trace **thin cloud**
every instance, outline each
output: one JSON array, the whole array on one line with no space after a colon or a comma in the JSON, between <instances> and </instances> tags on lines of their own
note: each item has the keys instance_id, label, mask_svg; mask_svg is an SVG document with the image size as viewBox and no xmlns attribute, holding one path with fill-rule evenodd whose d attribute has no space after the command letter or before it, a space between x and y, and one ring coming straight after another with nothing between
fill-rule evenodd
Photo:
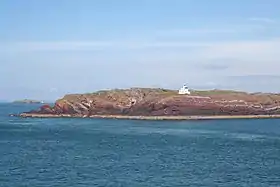
<instances>
[{"instance_id":1,"label":"thin cloud","mask_svg":"<svg viewBox=\"0 0 280 187\"><path fill-rule=\"evenodd\" d=\"M165 49L171 52L178 49L188 49L192 50L192 54L187 55L189 59L194 58L206 59L210 60L217 59L235 59L239 60L240 58L246 61L250 60L255 59L255 61L265 60L269 61L274 60L279 57L280 39L276 38L277 39L265 40L258 40L248 41L244 40L238 41L209 42L190 42L186 41L178 42L167 42L161 41L155 42L151 41L143 42L139 41L131 42L108 42L106 41L102 42L90 41L86 42L80 41L56 42L27 42L4 44L0 44L1 51L5 54L8 50L12 54L17 52L21 52L52 51L85 51L108 50L116 50L120 49L129 50L143 50L150 49L148 50L157 49ZM258 59L254 57L259 56Z\"/></svg>"},{"instance_id":2,"label":"thin cloud","mask_svg":"<svg viewBox=\"0 0 280 187\"><path fill-rule=\"evenodd\" d=\"M261 55L259 54L264 55L265 59L262 58L261 60L271 60L271 56L273 59L276 55L279 56L280 38L273 38L275 39L265 40L241 41L237 41L221 42L217 43L204 51L204 55L208 58L234 58L241 57L245 59L247 59L247 57L255 57ZM255 60L260 60L259 58L255 58Z\"/></svg>"},{"instance_id":3,"label":"thin cloud","mask_svg":"<svg viewBox=\"0 0 280 187\"><path fill-rule=\"evenodd\" d=\"M253 81L254 79L257 83L258 82L261 80L268 80L268 78L271 82L271 80L275 80L279 81L280 79L280 75L274 75L276 74L271 75L267 74L249 74L251 75L246 75L232 76L228 76L228 78L239 80L241 80L241 81L246 79L247 80Z\"/></svg>"},{"instance_id":4,"label":"thin cloud","mask_svg":"<svg viewBox=\"0 0 280 187\"><path fill-rule=\"evenodd\" d=\"M65 50L82 50L80 51L87 50L94 50L98 49L111 47L114 46L114 42L100 41L51 41L47 42L41 41L36 42L30 41L32 42L21 42L11 43L6 46L11 47L17 50L36 51L46 51L50 50L54 51Z\"/></svg>"},{"instance_id":5,"label":"thin cloud","mask_svg":"<svg viewBox=\"0 0 280 187\"><path fill-rule=\"evenodd\" d=\"M136 50L130 55L112 54L111 56L110 51L101 55L98 60L94 60L96 55L92 53L90 57L84 60L80 53L62 53L60 60L55 54L50 56L49 53L40 53L28 56L29 61L39 62L47 64L51 61L57 63L56 68L52 69L54 82L60 81L61 69L57 67L70 67L69 70L63 72L63 77L68 77L64 80L76 81L70 78L74 72L80 77L87 76L86 80L94 80L98 78L103 81L103 75L118 75L118 79L114 82L110 79L104 81L103 83L109 86L121 86L129 84L134 85L147 85L151 84L166 85L174 85L179 86L185 82L191 85L203 85L211 87L217 87L215 84L225 87L232 85L240 88L255 87L260 79L254 79L247 78L246 85L238 76L257 75L279 75L278 69L279 59L280 38L268 40L248 40L216 42L207 42L203 43L195 42L155 42L151 41L119 42L98 42L92 41L84 42L80 41L58 42L36 42L36 45L32 42L21 43L20 48L23 50L26 46L36 51L36 47L40 47L42 51L52 49L52 45L60 46L54 50L62 50L69 49L69 46L74 45L74 47L70 47L71 50L76 50L87 49L94 50L99 47L106 49L112 47L117 50L120 46L127 48L126 54L130 53L131 47L150 49L148 50ZM274 87L279 87L279 79L266 76L263 78L268 80L267 84ZM99 67L94 64L91 66L100 68L80 68L83 67L89 67L90 63L86 63L87 59L99 62L105 65ZM136 71L130 71L125 74L118 74L126 68L131 68ZM55 84L50 87L58 88L62 85ZM235 79L230 79L226 76L237 76ZM46 85L42 79L38 84ZM23 82L29 82L25 75ZM19 59L18 62L23 62L27 59ZM68 66L69 60L75 62ZM50 92L54 95L61 92ZM81 90L88 86L80 86ZM17 55L13 55L13 57L22 58ZM216 83L207 85L207 82ZM167 79L165 75L171 75ZM127 82L127 77L131 78ZM193 50L188 51L189 47ZM181 50L177 50L179 46ZM22 73L19 70L18 74ZM269 80L276 80L274 82Z\"/></svg>"},{"instance_id":6,"label":"thin cloud","mask_svg":"<svg viewBox=\"0 0 280 187\"><path fill-rule=\"evenodd\" d=\"M215 70L219 71L217 70L221 71L219 70L225 70L231 67L227 64L220 64L210 63L212 64L208 63L210 64L206 64L201 67L206 70L211 70L211 71Z\"/></svg>"},{"instance_id":7,"label":"thin cloud","mask_svg":"<svg viewBox=\"0 0 280 187\"><path fill-rule=\"evenodd\" d=\"M249 58L259 56L260 54L264 56L261 58L253 58L256 60L269 60L273 59L277 56L278 57L280 45L280 38L274 38L276 39L264 40L256 40L248 41L244 40L238 41L209 42L196 42L184 41L180 42L150 41L143 42L139 41L133 41L129 42L123 41L118 42L112 41L113 42L107 41L102 42L100 41L86 41L88 42L80 41L56 42L30 42L12 43L6 44L4 43L0 44L1 50L15 52L19 51L23 52L36 51L92 51L96 50L121 49L129 50L148 49L167 49L171 52L179 48L184 49L193 49L191 57L198 57L208 59L235 59L241 57L245 60Z\"/></svg>"},{"instance_id":8,"label":"thin cloud","mask_svg":"<svg viewBox=\"0 0 280 187\"><path fill-rule=\"evenodd\" d=\"M262 27L254 25L223 25L223 27L203 28L183 28L166 30L162 30L150 31L143 40L139 39L128 39L118 40L120 39L105 41L26 41L10 43L0 43L0 51L8 51L12 52L17 51L23 52L42 51L91 51L107 49L132 49L155 48L167 48L178 47L182 48L191 47L209 47L217 44L212 42L197 42L183 41L179 42L173 41L165 42L170 37L177 37L194 36L218 34L232 34L241 33L256 32L260 29L263 29L263 25ZM266 18L248 18L252 21L273 22L273 20ZM161 41L158 40L157 37L162 37Z\"/></svg>"},{"instance_id":9,"label":"thin cloud","mask_svg":"<svg viewBox=\"0 0 280 187\"><path fill-rule=\"evenodd\" d=\"M28 51L66 51L90 51L108 49L129 49L162 48L185 47L209 47L212 43L202 42L151 42L153 41L147 42L137 42L139 41L133 42L117 42L113 41L111 42L103 41L105 42L89 41L86 42L82 41L74 41L60 42L54 41L56 42L28 42L4 43L0 44L1 50L18 51L23 51L21 52Z\"/></svg>"},{"instance_id":10,"label":"thin cloud","mask_svg":"<svg viewBox=\"0 0 280 187\"><path fill-rule=\"evenodd\" d=\"M223 78L224 82L221 84L225 85L226 83L230 83L231 86L233 86L233 88L244 88L244 90L249 90L255 92L263 92L264 90L267 92L274 92L279 93L280 91L279 87L280 85L280 75L274 74L243 74L245 75L235 76L227 76Z\"/></svg>"},{"instance_id":11,"label":"thin cloud","mask_svg":"<svg viewBox=\"0 0 280 187\"><path fill-rule=\"evenodd\" d=\"M276 23L276 21L270 18L255 17L251 17L253 18L250 18L247 20L256 22L271 23Z\"/></svg>"},{"instance_id":12,"label":"thin cloud","mask_svg":"<svg viewBox=\"0 0 280 187\"><path fill-rule=\"evenodd\" d=\"M217 28L213 29L205 28L201 28L197 29L175 29L167 30L157 31L157 34L167 35L167 34L171 35L172 34L213 34L230 33L238 33L239 31L239 30L228 28L223 28L219 29Z\"/></svg>"},{"instance_id":13,"label":"thin cloud","mask_svg":"<svg viewBox=\"0 0 280 187\"><path fill-rule=\"evenodd\" d=\"M179 28L173 29L159 30L155 32L156 35L163 36L186 36L205 35L226 34L228 35L233 34L240 34L244 33L257 32L261 29L263 29L263 26L252 24L223 24L225 25L221 25L214 27L213 26L206 28Z\"/></svg>"}]
</instances>

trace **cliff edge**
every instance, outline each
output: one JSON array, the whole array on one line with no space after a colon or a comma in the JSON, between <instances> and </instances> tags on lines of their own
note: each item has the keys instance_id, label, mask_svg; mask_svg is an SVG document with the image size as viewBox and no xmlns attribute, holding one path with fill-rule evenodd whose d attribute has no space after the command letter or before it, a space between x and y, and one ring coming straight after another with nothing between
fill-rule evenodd
<instances>
[{"instance_id":1,"label":"cliff edge","mask_svg":"<svg viewBox=\"0 0 280 187\"><path fill-rule=\"evenodd\" d=\"M164 89L142 88L133 88L129 89L118 89L85 94L74 94L66 95L62 98L56 101L54 106L44 105L37 110L32 111L21 114L24 117L44 117L60 116L81 117L104 116L112 115L121 116L205 116L216 116L261 115L280 115L280 94L251 93L223 90L218 90L198 91L192 90L190 95L179 95L177 91Z\"/></svg>"}]
</instances>

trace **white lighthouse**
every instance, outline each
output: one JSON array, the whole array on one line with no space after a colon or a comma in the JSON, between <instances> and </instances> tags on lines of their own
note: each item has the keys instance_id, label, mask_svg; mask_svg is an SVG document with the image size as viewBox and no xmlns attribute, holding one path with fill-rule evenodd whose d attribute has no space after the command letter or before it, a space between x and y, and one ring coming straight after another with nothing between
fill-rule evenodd
<instances>
[{"instance_id":1,"label":"white lighthouse","mask_svg":"<svg viewBox=\"0 0 280 187\"><path fill-rule=\"evenodd\" d=\"M185 94L189 95L190 93L190 92L187 86L186 85L182 85L184 86L180 88L178 94Z\"/></svg>"}]
</instances>

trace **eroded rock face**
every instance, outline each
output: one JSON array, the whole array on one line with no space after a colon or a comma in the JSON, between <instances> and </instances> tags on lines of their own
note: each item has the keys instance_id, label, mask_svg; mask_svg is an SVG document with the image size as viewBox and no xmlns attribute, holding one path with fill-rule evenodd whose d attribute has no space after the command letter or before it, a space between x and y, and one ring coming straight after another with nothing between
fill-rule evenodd
<instances>
[{"instance_id":1,"label":"eroded rock face","mask_svg":"<svg viewBox=\"0 0 280 187\"><path fill-rule=\"evenodd\" d=\"M154 116L161 116L166 115L170 116L183 115L248 115L271 114L280 114L280 95L274 94L251 94L240 92L216 90L206 91L193 91L191 95L178 95L176 91L160 89L136 88L131 89L103 91L90 94L85 94L67 95L56 101L54 107L44 105L37 111L31 111L31 113L46 114L67 114L75 116L108 115L131 115Z\"/></svg>"},{"instance_id":2,"label":"eroded rock face","mask_svg":"<svg viewBox=\"0 0 280 187\"><path fill-rule=\"evenodd\" d=\"M42 105L44 106L41 106L39 111L38 112L43 114L47 113L45 114L55 114L55 112L54 108L50 107L52 106L46 105ZM35 111L30 111L33 112L37 112Z\"/></svg>"}]
</instances>

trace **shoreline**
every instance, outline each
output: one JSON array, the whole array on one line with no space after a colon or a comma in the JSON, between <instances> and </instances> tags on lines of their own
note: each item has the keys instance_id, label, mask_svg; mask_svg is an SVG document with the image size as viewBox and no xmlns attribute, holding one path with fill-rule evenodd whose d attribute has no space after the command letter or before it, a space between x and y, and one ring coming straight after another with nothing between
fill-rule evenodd
<instances>
[{"instance_id":1,"label":"shoreline","mask_svg":"<svg viewBox=\"0 0 280 187\"><path fill-rule=\"evenodd\" d=\"M22 113L19 115L9 115L11 116L15 116L23 118L85 118L106 119L118 119L139 120L212 120L233 119L264 119L279 118L280 120L280 114L278 115L226 115L206 116L135 116L115 115L96 115L88 116L76 115L62 114L58 115L52 114L38 114L26 113Z\"/></svg>"}]
</instances>

